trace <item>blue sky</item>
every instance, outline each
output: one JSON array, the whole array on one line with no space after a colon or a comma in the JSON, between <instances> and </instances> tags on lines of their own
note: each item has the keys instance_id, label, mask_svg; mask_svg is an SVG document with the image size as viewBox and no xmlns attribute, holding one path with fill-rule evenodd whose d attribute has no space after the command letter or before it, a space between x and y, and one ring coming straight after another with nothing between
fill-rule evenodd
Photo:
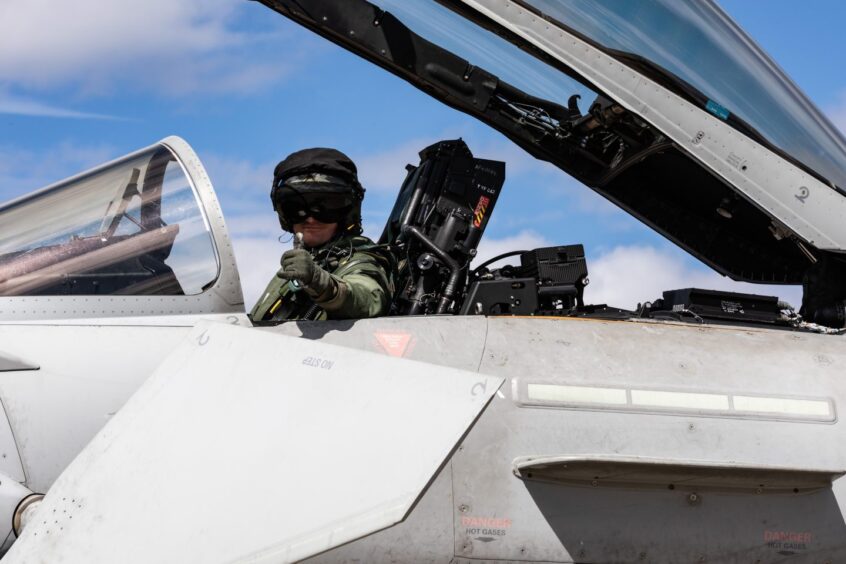
<instances>
[{"instance_id":1,"label":"blue sky","mask_svg":"<svg viewBox=\"0 0 846 564\"><path fill-rule=\"evenodd\" d=\"M254 300L285 249L267 197L273 165L288 153L307 146L334 146L350 154L358 164L367 192L364 211L367 233L378 236L407 162L416 162L417 151L437 139L463 137L477 156L508 161L508 181L483 243L483 254L549 244L585 243L592 280L587 299L627 306L660 296L660 290L686 286L736 287L550 165L535 161L496 132L462 114L445 107L410 86L303 29L254 2L230 0L150 0L146 2L6 0L0 4L0 200L11 198L176 133L189 141L205 163L223 205L236 248L248 304ZM762 45L841 129L846 129L846 66L841 59L846 2L817 0L805 3L800 10L789 0L722 0L721 5ZM797 288L778 288L777 292L795 303L801 295Z\"/></svg>"}]
</instances>

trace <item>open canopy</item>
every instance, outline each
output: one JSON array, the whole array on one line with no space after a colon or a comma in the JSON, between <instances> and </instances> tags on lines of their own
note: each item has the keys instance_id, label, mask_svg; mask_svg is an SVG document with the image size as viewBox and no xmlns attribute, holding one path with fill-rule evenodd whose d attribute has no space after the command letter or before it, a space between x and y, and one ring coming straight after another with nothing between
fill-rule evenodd
<instances>
[{"instance_id":1,"label":"open canopy","mask_svg":"<svg viewBox=\"0 0 846 564\"><path fill-rule=\"evenodd\" d=\"M572 3L500 0L455 0L404 2L396 0L313 0L306 4L292 0L261 0L264 4L406 80L442 102L483 120L538 158L552 162L719 271L739 281L801 284L814 264L846 249L846 228L840 219L846 211L846 199L839 189L846 176L846 141L771 60L715 4L663 1L627 3L580 0Z\"/></svg>"}]
</instances>

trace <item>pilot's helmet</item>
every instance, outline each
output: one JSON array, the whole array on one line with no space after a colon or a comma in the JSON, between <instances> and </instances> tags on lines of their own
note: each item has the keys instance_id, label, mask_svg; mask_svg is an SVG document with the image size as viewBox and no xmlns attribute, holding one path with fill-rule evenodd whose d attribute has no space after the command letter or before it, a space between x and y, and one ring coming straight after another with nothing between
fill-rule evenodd
<instances>
[{"instance_id":1,"label":"pilot's helmet","mask_svg":"<svg viewBox=\"0 0 846 564\"><path fill-rule=\"evenodd\" d=\"M274 209L278 215L282 229L292 232L294 224L303 221L308 216L325 223L338 223L343 234L361 235L361 204L365 191L358 179L356 166L350 158L340 151L329 148L311 148L292 153L276 166L270 195Z\"/></svg>"}]
</instances>

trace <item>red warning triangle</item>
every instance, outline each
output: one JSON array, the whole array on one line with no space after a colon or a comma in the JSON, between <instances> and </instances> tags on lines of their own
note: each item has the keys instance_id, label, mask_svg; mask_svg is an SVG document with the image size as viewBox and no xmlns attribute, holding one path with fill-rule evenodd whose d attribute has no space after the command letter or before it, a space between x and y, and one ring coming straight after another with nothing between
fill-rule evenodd
<instances>
[{"instance_id":1,"label":"red warning triangle","mask_svg":"<svg viewBox=\"0 0 846 564\"><path fill-rule=\"evenodd\" d=\"M395 357L403 357L407 351L412 335L404 332L376 332L375 335L377 341L388 355Z\"/></svg>"}]
</instances>

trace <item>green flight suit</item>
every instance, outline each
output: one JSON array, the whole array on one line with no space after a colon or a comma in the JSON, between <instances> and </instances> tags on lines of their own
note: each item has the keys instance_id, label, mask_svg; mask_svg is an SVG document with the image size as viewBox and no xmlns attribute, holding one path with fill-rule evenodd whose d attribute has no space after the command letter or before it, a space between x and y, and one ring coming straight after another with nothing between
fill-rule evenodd
<instances>
[{"instance_id":1,"label":"green flight suit","mask_svg":"<svg viewBox=\"0 0 846 564\"><path fill-rule=\"evenodd\" d=\"M387 314L393 292L392 259L387 251L376 245L368 238L361 236L342 236L316 249L310 250L316 264L330 273L337 281L342 282L347 289L327 301L318 303L301 290L293 292L290 281L274 276L249 315L254 322L308 319L322 320L329 319L351 319L375 317Z\"/></svg>"}]
</instances>

